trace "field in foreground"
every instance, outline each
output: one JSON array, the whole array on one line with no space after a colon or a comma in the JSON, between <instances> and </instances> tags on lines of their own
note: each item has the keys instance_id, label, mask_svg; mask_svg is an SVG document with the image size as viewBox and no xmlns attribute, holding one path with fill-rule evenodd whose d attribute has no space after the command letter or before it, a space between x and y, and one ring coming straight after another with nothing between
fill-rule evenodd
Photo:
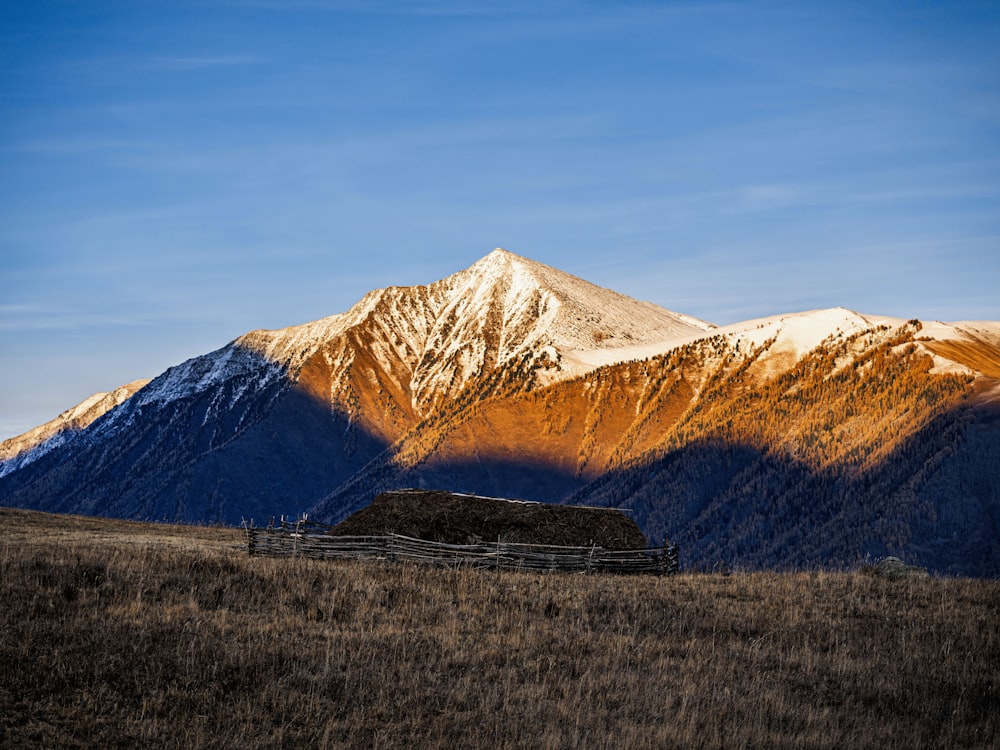
<instances>
[{"instance_id":1,"label":"field in foreground","mask_svg":"<svg viewBox=\"0 0 1000 750\"><path fill-rule=\"evenodd\" d=\"M683 575L670 578L525 574L249 557L233 529L159 526L0 509L0 747L631 747L988 747L1000 744L1000 581L929 578L892 581L856 574Z\"/></svg>"}]
</instances>

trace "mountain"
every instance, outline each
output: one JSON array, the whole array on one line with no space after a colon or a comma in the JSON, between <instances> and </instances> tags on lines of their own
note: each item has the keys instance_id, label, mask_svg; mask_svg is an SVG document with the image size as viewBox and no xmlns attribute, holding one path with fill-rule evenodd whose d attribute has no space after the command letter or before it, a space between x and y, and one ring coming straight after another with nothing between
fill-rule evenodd
<instances>
[{"instance_id":1,"label":"mountain","mask_svg":"<svg viewBox=\"0 0 1000 750\"><path fill-rule=\"evenodd\" d=\"M594 369L587 357L619 347L638 346L707 330L707 323L625 297L549 267L498 249L467 269L430 285L372 291L346 313L289 329L250 332L218 350L171 368L89 426L67 449L9 459L20 461L0 482L0 503L60 511L160 520L230 522L307 510L428 419L438 418L471 393L483 395L534 388Z\"/></svg>"},{"instance_id":2,"label":"mountain","mask_svg":"<svg viewBox=\"0 0 1000 750\"><path fill-rule=\"evenodd\" d=\"M99 417L122 403L150 381L138 380L108 392L100 392L92 395L79 404L61 413L58 417L19 436L0 442L0 477L34 461L46 453L67 443Z\"/></svg>"},{"instance_id":3,"label":"mountain","mask_svg":"<svg viewBox=\"0 0 1000 750\"><path fill-rule=\"evenodd\" d=\"M0 503L49 510L154 519L232 523L309 510L313 517L334 522L367 505L378 491L403 487L444 488L481 494L625 508L654 544L667 536L680 543L687 566L803 567L852 565L868 556L899 555L946 573L1000 575L1000 324L923 322L859 314L842 308L774 316L723 328L606 290L550 267L498 249L465 270L426 286L374 290L345 313L297 327L248 333L219 350L171 368L62 444L40 453L15 452L0 463Z\"/></svg>"}]
</instances>

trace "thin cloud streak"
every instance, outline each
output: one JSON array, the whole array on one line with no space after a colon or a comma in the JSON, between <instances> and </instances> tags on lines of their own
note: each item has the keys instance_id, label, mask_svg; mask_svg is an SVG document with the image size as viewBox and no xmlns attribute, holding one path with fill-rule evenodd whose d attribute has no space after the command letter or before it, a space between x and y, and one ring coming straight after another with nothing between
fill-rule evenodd
<instances>
[{"instance_id":1,"label":"thin cloud streak","mask_svg":"<svg viewBox=\"0 0 1000 750\"><path fill-rule=\"evenodd\" d=\"M253 65L260 64L263 59L253 56L224 55L220 56L190 57L159 57L149 58L149 67L167 70L188 71L196 71L208 68Z\"/></svg>"}]
</instances>

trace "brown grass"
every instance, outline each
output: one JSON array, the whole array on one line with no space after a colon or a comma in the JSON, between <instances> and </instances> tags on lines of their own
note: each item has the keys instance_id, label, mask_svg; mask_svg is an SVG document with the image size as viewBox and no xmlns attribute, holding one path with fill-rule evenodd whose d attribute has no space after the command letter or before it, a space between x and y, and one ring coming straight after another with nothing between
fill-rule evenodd
<instances>
[{"instance_id":1,"label":"brown grass","mask_svg":"<svg viewBox=\"0 0 1000 750\"><path fill-rule=\"evenodd\" d=\"M359 564L247 557L235 530L150 526L0 510L4 538L0 550L0 747L650 747L991 747L1000 742L1000 582L980 580L912 579L896 581L851 574L684 575L666 578L490 573L403 565Z\"/></svg>"}]
</instances>

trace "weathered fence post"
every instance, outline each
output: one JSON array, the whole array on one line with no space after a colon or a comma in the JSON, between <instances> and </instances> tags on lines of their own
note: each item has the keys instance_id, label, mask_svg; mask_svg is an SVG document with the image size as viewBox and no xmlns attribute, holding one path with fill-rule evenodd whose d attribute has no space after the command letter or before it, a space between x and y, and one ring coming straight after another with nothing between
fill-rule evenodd
<instances>
[{"instance_id":1,"label":"weathered fence post","mask_svg":"<svg viewBox=\"0 0 1000 750\"><path fill-rule=\"evenodd\" d=\"M249 556L254 556L255 552L254 534L252 530L253 522L251 518L249 524L244 516L241 525L244 530L246 536Z\"/></svg>"},{"instance_id":2,"label":"weathered fence post","mask_svg":"<svg viewBox=\"0 0 1000 750\"><path fill-rule=\"evenodd\" d=\"M669 538L665 538L664 542L662 564L663 570L663 574L668 575L673 575L679 573L679 548L676 543L671 544Z\"/></svg>"},{"instance_id":3,"label":"weathered fence post","mask_svg":"<svg viewBox=\"0 0 1000 750\"><path fill-rule=\"evenodd\" d=\"M298 542L300 535L301 518L297 518L295 528L295 532L293 536L292 557L295 558L297 555L298 546Z\"/></svg>"}]
</instances>

